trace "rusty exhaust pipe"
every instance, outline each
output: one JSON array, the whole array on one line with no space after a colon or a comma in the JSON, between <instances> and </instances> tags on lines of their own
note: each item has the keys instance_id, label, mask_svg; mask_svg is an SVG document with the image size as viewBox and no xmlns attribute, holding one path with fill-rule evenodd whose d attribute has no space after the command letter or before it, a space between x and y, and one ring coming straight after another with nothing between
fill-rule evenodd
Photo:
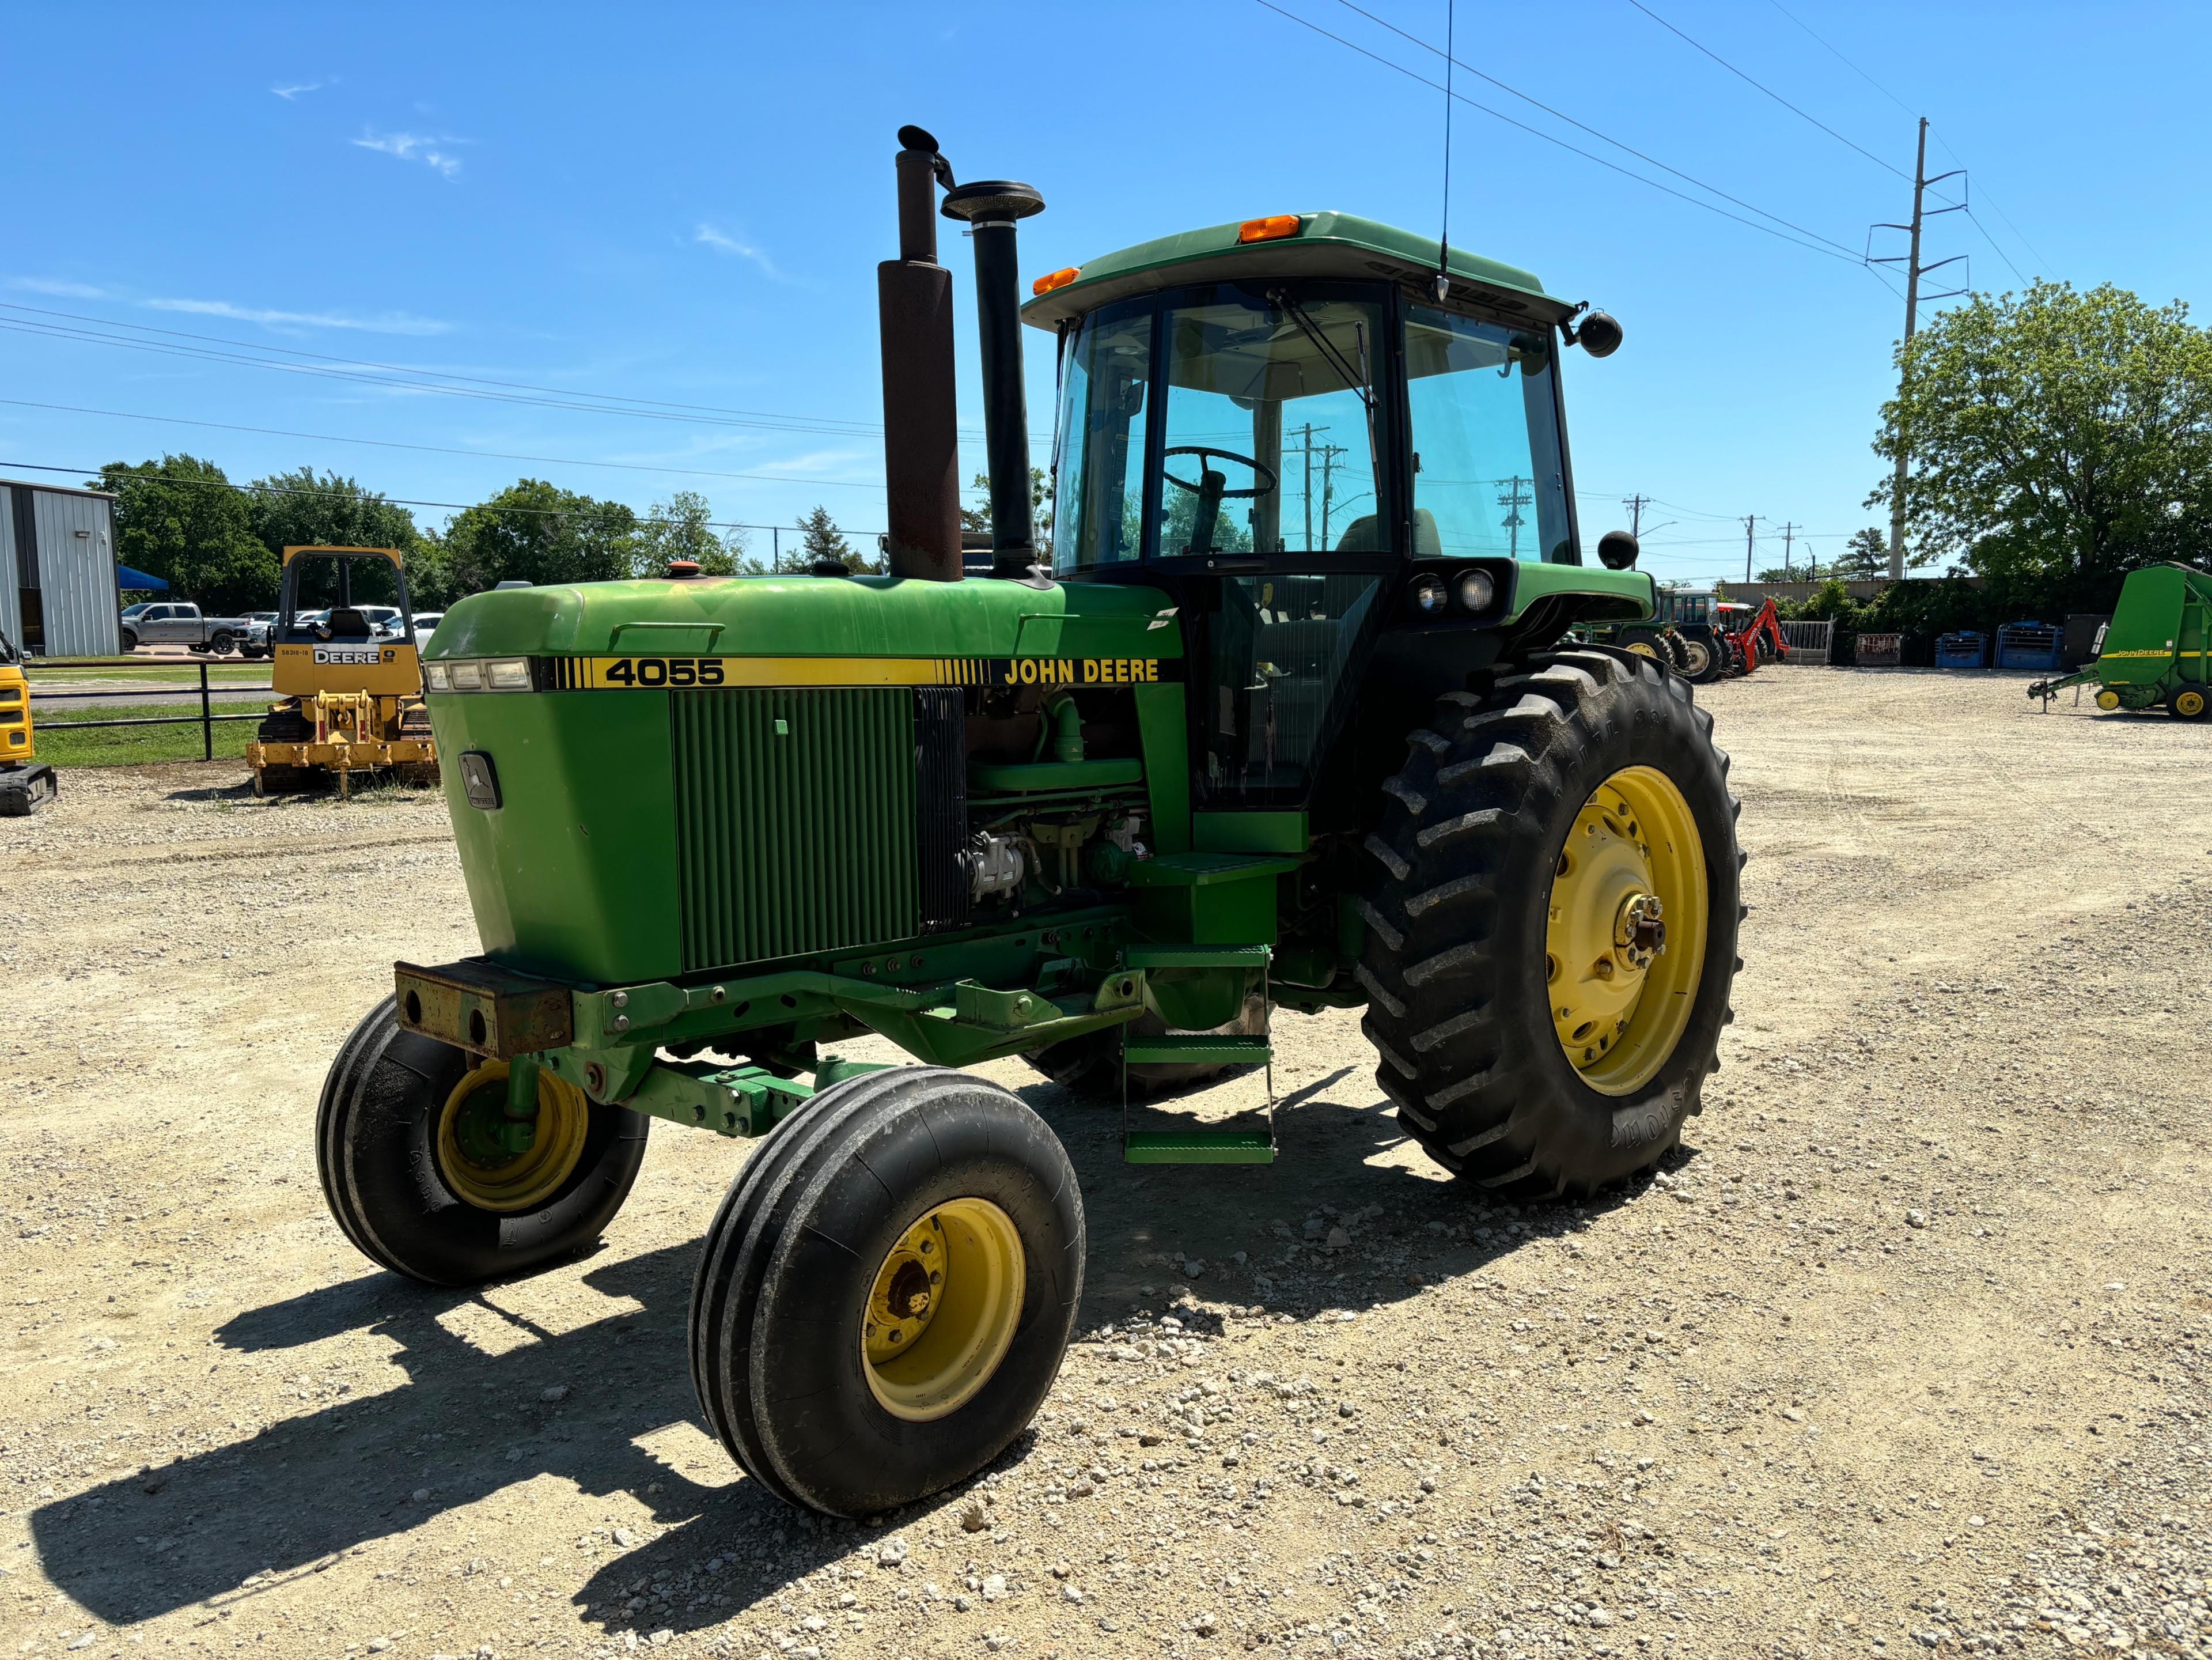
<instances>
[{"instance_id":1,"label":"rusty exhaust pipe","mask_svg":"<svg viewBox=\"0 0 2212 1660\"><path fill-rule=\"evenodd\" d=\"M952 302L950 272L936 261L936 184L952 187L952 172L929 132L912 125L901 127L896 166L900 258L878 264L878 283L890 573L894 576L939 581L962 580Z\"/></svg>"}]
</instances>

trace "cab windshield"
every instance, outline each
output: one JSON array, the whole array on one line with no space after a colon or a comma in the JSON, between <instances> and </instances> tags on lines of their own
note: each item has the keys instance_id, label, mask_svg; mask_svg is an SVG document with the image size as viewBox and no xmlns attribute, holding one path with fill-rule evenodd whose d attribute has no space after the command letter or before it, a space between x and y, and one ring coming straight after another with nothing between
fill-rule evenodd
<instances>
[{"instance_id":1,"label":"cab windshield","mask_svg":"<svg viewBox=\"0 0 2212 1660\"><path fill-rule=\"evenodd\" d=\"M1151 559L1267 561L1309 569L1378 556L1506 557L1577 562L1560 435L1550 331L1511 328L1413 302L1382 285L1219 284L1128 301L1086 317L1065 350L1054 483L1054 567L1064 575Z\"/></svg>"}]
</instances>

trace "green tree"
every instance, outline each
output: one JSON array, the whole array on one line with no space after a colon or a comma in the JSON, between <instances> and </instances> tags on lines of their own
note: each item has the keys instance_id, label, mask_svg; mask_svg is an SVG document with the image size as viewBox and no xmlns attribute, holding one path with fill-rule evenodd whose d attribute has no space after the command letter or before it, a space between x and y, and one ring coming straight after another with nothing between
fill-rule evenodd
<instances>
[{"instance_id":1,"label":"green tree","mask_svg":"<svg viewBox=\"0 0 2212 1660\"><path fill-rule=\"evenodd\" d=\"M512 579L539 585L612 580L633 574L638 543L637 515L627 506L563 490L547 482L526 478L458 514L445 532L444 545L457 594L480 592Z\"/></svg>"},{"instance_id":2,"label":"green tree","mask_svg":"<svg viewBox=\"0 0 2212 1660\"><path fill-rule=\"evenodd\" d=\"M799 520L798 526L803 536L798 569L805 570L819 560L836 560L854 574L864 574L873 569L870 562L849 544L824 506L819 506Z\"/></svg>"},{"instance_id":3,"label":"green tree","mask_svg":"<svg viewBox=\"0 0 2212 1660\"><path fill-rule=\"evenodd\" d=\"M418 612L441 610L453 599L450 568L434 542L428 544L411 513L349 477L304 466L253 481L252 507L256 533L270 551L279 556L286 546L317 545L394 548L400 552L411 604Z\"/></svg>"},{"instance_id":4,"label":"green tree","mask_svg":"<svg viewBox=\"0 0 2212 1660\"><path fill-rule=\"evenodd\" d=\"M1879 526L1868 526L1850 534L1843 554L1831 566L1832 574L1846 581L1878 579L1887 576L1888 569L1887 533Z\"/></svg>"},{"instance_id":5,"label":"green tree","mask_svg":"<svg viewBox=\"0 0 2212 1660\"><path fill-rule=\"evenodd\" d=\"M710 508L706 498L697 492L678 491L668 502L655 502L638 528L636 566L640 575L656 575L672 561L684 558L696 562L705 575L761 575L767 569L763 562L749 556L749 541L743 531L733 528L726 537L718 536L710 520Z\"/></svg>"},{"instance_id":6,"label":"green tree","mask_svg":"<svg viewBox=\"0 0 2212 1660\"><path fill-rule=\"evenodd\" d=\"M2182 301L2158 308L2109 283L2081 294L2065 283L2039 282L2018 296L1978 295L1941 317L1899 351L1900 394L1884 407L1885 429L1874 447L1893 464L1902 434L1913 463L1904 501L1917 563L1948 557L1988 580L1988 600L2000 611L2047 614L2109 607L2124 571L2142 562L2182 556L2212 538L2212 336L2190 324ZM1868 506L1889 503L1887 481L1869 494Z\"/></svg>"},{"instance_id":7,"label":"green tree","mask_svg":"<svg viewBox=\"0 0 2212 1660\"><path fill-rule=\"evenodd\" d=\"M1038 547L1049 547L1052 526L1054 491L1052 483L1044 469L1034 466L1030 468L1032 518ZM980 506L960 509L960 520L963 532L988 533L992 529L988 474L980 473L972 476L970 489L981 493L982 500Z\"/></svg>"},{"instance_id":8,"label":"green tree","mask_svg":"<svg viewBox=\"0 0 2212 1660\"><path fill-rule=\"evenodd\" d=\"M192 600L214 615L231 614L274 605L279 575L278 561L253 532L252 502L214 463L184 454L170 454L157 462L108 464L87 487L116 494L117 552L120 562L169 581L171 598Z\"/></svg>"}]
</instances>

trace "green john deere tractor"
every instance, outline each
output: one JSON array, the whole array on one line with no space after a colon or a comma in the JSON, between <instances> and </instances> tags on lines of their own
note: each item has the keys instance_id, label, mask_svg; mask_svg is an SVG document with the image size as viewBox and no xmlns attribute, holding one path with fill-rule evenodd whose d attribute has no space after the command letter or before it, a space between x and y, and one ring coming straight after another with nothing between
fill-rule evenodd
<instances>
[{"instance_id":1,"label":"green john deere tractor","mask_svg":"<svg viewBox=\"0 0 2212 1660\"><path fill-rule=\"evenodd\" d=\"M908 127L897 160L902 256L879 268L891 573L713 580L679 562L661 578L482 593L451 608L425 653L426 694L483 956L434 967L408 964L336 1057L319 1109L319 1159L331 1211L362 1251L393 1271L451 1286L524 1272L591 1243L625 1200L653 1120L761 1140L708 1229L690 1305L690 1365L707 1424L748 1474L792 1503L856 1517L926 1496L979 1469L1024 1428L1056 1375L1085 1280L1085 1209L1061 1144L1021 1098L958 1067L1019 1055L1072 1090L1114 1098L1270 1060L1269 1012L1358 1006L1406 1133L1466 1182L1520 1201L1584 1195L1650 1167L1673 1146L1715 1061L1736 962L1739 866L1727 763L1686 682L1652 658L1566 641L1577 624L1648 618L1654 593L1625 538L1583 564L1559 397L1564 350L1611 351L1619 326L1553 298L1523 271L1337 212L1276 216L1167 237L1015 288L1016 222L1043 206L1027 185L955 182L932 137ZM974 228L993 516L993 575L963 581L949 274L934 258L940 211ZM1057 345L1060 389L1050 547L1033 542L1019 331L1025 322ZM1131 1161L1238 1166L1273 1158L1273 1128L1125 1133ZM830 1051L867 1032L887 1037L920 1065L862 1067Z\"/></svg>"}]
</instances>

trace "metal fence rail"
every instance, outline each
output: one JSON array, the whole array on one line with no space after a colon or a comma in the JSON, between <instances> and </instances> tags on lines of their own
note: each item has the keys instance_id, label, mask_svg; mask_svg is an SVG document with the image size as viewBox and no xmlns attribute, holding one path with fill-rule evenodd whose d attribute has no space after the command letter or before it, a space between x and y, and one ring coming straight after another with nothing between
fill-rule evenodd
<instances>
[{"instance_id":1,"label":"metal fence rail","mask_svg":"<svg viewBox=\"0 0 2212 1660\"><path fill-rule=\"evenodd\" d=\"M1779 623L1784 639L1789 648L1789 655L1779 660L1784 664L1796 666L1829 666L1832 660L1834 623L1831 620L1815 621L1785 621Z\"/></svg>"},{"instance_id":2,"label":"metal fence rail","mask_svg":"<svg viewBox=\"0 0 2212 1660\"><path fill-rule=\"evenodd\" d=\"M212 726L219 722L262 720L262 711L234 714L216 714L212 712L208 660L194 664L179 663L173 666L197 666L198 672L198 713L167 717L137 717L89 721L69 720L49 722L52 731L198 724L203 731L204 761L212 761ZM170 667L170 664L150 664L143 658L67 660L36 659L22 664L27 670ZM42 702L97 699L109 701L131 695L129 690L39 693L33 685L33 708ZM270 691L271 684L228 685L224 690ZM149 688L157 693L168 689L155 682Z\"/></svg>"}]
</instances>

